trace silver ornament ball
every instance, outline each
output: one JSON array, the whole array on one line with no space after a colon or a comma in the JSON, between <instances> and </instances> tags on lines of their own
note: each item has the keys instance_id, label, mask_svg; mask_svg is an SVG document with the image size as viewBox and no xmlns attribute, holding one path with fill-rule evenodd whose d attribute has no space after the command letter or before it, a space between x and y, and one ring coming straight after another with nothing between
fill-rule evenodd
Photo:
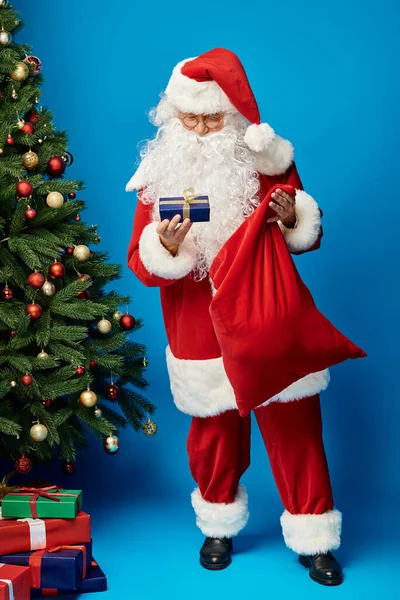
<instances>
[{"instance_id":1,"label":"silver ornament ball","mask_svg":"<svg viewBox=\"0 0 400 600\"><path fill-rule=\"evenodd\" d=\"M0 8L5 8L9 6L9 0L0 0Z\"/></svg>"},{"instance_id":2,"label":"silver ornament ball","mask_svg":"<svg viewBox=\"0 0 400 600\"><path fill-rule=\"evenodd\" d=\"M101 418L102 416L102 410L98 407L96 407L94 411L95 417L97 418Z\"/></svg>"},{"instance_id":3,"label":"silver ornament ball","mask_svg":"<svg viewBox=\"0 0 400 600\"><path fill-rule=\"evenodd\" d=\"M38 423L38 424L33 425L30 430L30 435L33 440L37 442L41 442L45 440L48 436L48 432L47 428L43 425Z\"/></svg>"},{"instance_id":4,"label":"silver ornament ball","mask_svg":"<svg viewBox=\"0 0 400 600\"><path fill-rule=\"evenodd\" d=\"M7 47L5 46L9 46L12 41L12 34L7 31L3 29L1 30L0 31L0 46Z\"/></svg>"},{"instance_id":5,"label":"silver ornament ball","mask_svg":"<svg viewBox=\"0 0 400 600\"><path fill-rule=\"evenodd\" d=\"M63 205L64 201L64 197L60 192L54 191L48 194L46 198L46 202L49 207L54 208L59 208Z\"/></svg>"},{"instance_id":6,"label":"silver ornament ball","mask_svg":"<svg viewBox=\"0 0 400 600\"><path fill-rule=\"evenodd\" d=\"M112 317L114 321L119 322L124 313L118 310L117 310L113 313L113 317Z\"/></svg>"},{"instance_id":7,"label":"silver ornament ball","mask_svg":"<svg viewBox=\"0 0 400 600\"><path fill-rule=\"evenodd\" d=\"M106 319L102 319L98 322L97 327L99 332L103 334L106 334L110 332L112 327L112 325L110 321Z\"/></svg>"},{"instance_id":8,"label":"silver ornament ball","mask_svg":"<svg viewBox=\"0 0 400 600\"><path fill-rule=\"evenodd\" d=\"M73 253L74 257L81 262L87 261L89 259L90 255L90 249L85 245L82 244L75 246Z\"/></svg>"},{"instance_id":9,"label":"silver ornament ball","mask_svg":"<svg viewBox=\"0 0 400 600\"><path fill-rule=\"evenodd\" d=\"M14 388L15 387L17 386L17 382L14 380L13 379L10 383L10 386Z\"/></svg>"},{"instance_id":10,"label":"silver ornament ball","mask_svg":"<svg viewBox=\"0 0 400 600\"><path fill-rule=\"evenodd\" d=\"M47 296L52 296L55 292L55 288L54 284L46 280L41 289L42 293Z\"/></svg>"},{"instance_id":11,"label":"silver ornament ball","mask_svg":"<svg viewBox=\"0 0 400 600\"><path fill-rule=\"evenodd\" d=\"M103 445L104 449L107 454L116 454L119 450L119 440L117 436L113 435L110 435L104 440Z\"/></svg>"}]
</instances>

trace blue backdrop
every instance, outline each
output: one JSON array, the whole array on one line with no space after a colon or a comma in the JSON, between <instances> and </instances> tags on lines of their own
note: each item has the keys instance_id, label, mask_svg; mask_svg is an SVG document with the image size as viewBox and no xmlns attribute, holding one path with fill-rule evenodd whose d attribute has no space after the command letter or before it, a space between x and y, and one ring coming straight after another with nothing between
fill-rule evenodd
<instances>
[{"instance_id":1,"label":"blue backdrop","mask_svg":"<svg viewBox=\"0 0 400 600\"><path fill-rule=\"evenodd\" d=\"M34 45L34 52L42 59L45 78L43 102L53 110L57 126L68 131L75 162L67 174L85 180L86 221L98 224L103 248L109 250L112 260L125 264L124 278L114 287L132 295L131 313L144 319L144 328L134 337L148 346L150 387L147 395L157 404L159 433L153 438L122 431L120 454L109 458L96 442L80 457L72 484L84 486L86 508L92 512L96 557L111 580L108 598L122 598L128 591L151 599L168 593L177 598L203 598L212 584L215 595L223 593L235 598L261 590L264 596L320 598L329 592L313 583L285 547L278 530L281 507L258 431L254 427L252 466L244 478L250 494L251 522L237 541L238 554L229 570L211 574L197 566L197 552L203 538L195 526L189 496L193 486L187 465L184 443L190 420L173 407L164 360L165 339L157 290L144 289L125 265L136 196L123 191L132 173L138 142L155 134L145 114L156 102L175 64L183 58L194 56L216 46L228 47L241 57L260 106L262 118L295 144L297 164L306 190L318 200L324 211L325 238L321 251L298 258L297 264L320 309L345 333L368 352L369 358L333 368L331 385L322 398L325 421L325 438L337 505L344 513L343 547L338 553L346 569L346 583L334 592L341 598L394 598L398 552L399 446L398 351L398 233L399 215L396 180L399 121L399 5L393 0L337 0L333 3L253 0L248 6L236 0L204 1L200 4L128 1L39 3L14 0L28 24L19 39Z\"/></svg>"}]
</instances>

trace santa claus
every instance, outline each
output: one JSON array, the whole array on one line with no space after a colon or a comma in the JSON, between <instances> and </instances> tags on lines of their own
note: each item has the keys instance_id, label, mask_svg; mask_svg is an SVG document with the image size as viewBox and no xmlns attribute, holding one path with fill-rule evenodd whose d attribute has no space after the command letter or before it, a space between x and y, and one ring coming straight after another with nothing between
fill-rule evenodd
<instances>
[{"instance_id":1,"label":"santa claus","mask_svg":"<svg viewBox=\"0 0 400 600\"><path fill-rule=\"evenodd\" d=\"M250 439L250 416L239 413L232 382L228 377L210 309L215 290L210 277L210 268L217 255L243 223L256 213L269 189L274 191L267 199L274 212L264 219L285 241L290 252L298 254L319 248L322 235L321 212L315 199L304 191L295 165L291 143L277 135L267 123L261 123L257 105L242 65L236 55L226 49L215 49L198 57L182 61L175 68L159 104L151 113L151 122L159 128L155 137L142 150L140 165L127 185L127 191L139 190L139 196L128 253L129 266L143 284L159 287L168 342L166 357L173 397L177 408L193 417L187 442L190 468L197 485L191 497L197 523L206 538L200 552L200 565L209 570L224 569L231 564L232 540L246 524L249 516L246 490L239 480L249 465ZM342 568L332 554L340 545L341 513L335 508L323 442L319 393L328 386L329 372L324 369L300 378L261 403L254 411L270 460L274 477L285 509L281 521L285 544L298 554L301 564L307 567L313 580L324 585L337 585L343 582ZM194 223L177 215L170 220L160 220L159 197L178 196L189 187L209 197L211 214L209 223Z\"/></svg>"}]
</instances>

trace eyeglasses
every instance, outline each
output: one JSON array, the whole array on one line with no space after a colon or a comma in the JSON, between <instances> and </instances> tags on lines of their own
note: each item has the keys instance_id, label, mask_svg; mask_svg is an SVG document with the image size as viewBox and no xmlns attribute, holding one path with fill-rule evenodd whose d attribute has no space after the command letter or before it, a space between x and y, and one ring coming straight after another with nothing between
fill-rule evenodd
<instances>
[{"instance_id":1,"label":"eyeglasses","mask_svg":"<svg viewBox=\"0 0 400 600\"><path fill-rule=\"evenodd\" d=\"M189 129L194 129L201 121L209 130L214 130L219 128L223 122L224 116L223 114L214 114L212 115L188 115L180 118L183 125Z\"/></svg>"}]
</instances>

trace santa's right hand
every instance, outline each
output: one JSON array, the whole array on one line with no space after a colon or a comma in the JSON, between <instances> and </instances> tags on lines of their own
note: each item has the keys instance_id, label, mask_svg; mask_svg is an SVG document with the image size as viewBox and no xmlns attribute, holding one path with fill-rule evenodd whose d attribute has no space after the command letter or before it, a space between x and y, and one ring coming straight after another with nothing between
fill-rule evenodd
<instances>
[{"instance_id":1,"label":"santa's right hand","mask_svg":"<svg viewBox=\"0 0 400 600\"><path fill-rule=\"evenodd\" d=\"M160 237L161 242L171 253L175 254L179 246L184 240L192 225L190 219L185 219L182 224L180 224L181 216L176 214L170 222L167 218L159 223L156 230Z\"/></svg>"}]
</instances>

